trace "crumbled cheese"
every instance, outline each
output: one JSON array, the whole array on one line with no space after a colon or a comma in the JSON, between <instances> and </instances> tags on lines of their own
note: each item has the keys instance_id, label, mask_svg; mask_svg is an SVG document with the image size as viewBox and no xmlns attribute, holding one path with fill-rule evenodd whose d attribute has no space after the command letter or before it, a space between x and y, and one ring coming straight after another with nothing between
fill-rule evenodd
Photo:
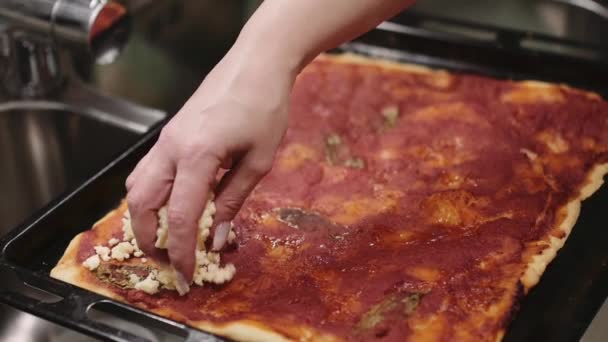
<instances>
[{"instance_id":1,"label":"crumbled cheese","mask_svg":"<svg viewBox=\"0 0 608 342\"><path fill-rule=\"evenodd\" d=\"M163 288L170 290L177 290L180 295L184 295L190 291L190 287L188 283L184 279L173 267L162 267L156 275L156 280L159 281Z\"/></svg>"},{"instance_id":2,"label":"crumbled cheese","mask_svg":"<svg viewBox=\"0 0 608 342\"><path fill-rule=\"evenodd\" d=\"M131 245L132 244L134 249L133 254L134 257L138 257L138 258L143 256L144 254L144 253L139 247L135 238L134 237L131 241Z\"/></svg>"},{"instance_id":3,"label":"crumbled cheese","mask_svg":"<svg viewBox=\"0 0 608 342\"><path fill-rule=\"evenodd\" d=\"M233 278L236 271L234 264L229 264L222 267L220 263L221 259L218 252L207 251L205 244L209 237L216 209L212 195L198 223L199 231L197 238L196 263L193 282L202 286L204 282L219 284L225 283ZM106 261L112 259L123 261L132 257L141 257L145 254L139 249L132 230L130 214L127 210L122 220L123 224L123 241L113 238L108 241L110 248L102 246L95 246L96 254L83 263L85 267L93 270L99 266L100 259ZM182 295L190 291L190 284L186 282L182 275L170 266L152 270L143 281L137 274L129 274L128 279L132 287L152 295L156 293L162 288L176 290ZM156 248L166 248L169 233L167 208L163 207L158 212L158 219L157 240L155 244ZM232 224L227 239L227 243L234 243L236 236ZM141 263L148 262L147 258L143 257Z\"/></svg>"},{"instance_id":4,"label":"crumbled cheese","mask_svg":"<svg viewBox=\"0 0 608 342\"><path fill-rule=\"evenodd\" d=\"M196 262L197 266L205 266L211 264L219 264L220 262L220 257L219 253L215 252L207 252L203 250L199 250L197 251L196 252Z\"/></svg>"},{"instance_id":5,"label":"crumbled cheese","mask_svg":"<svg viewBox=\"0 0 608 342\"><path fill-rule=\"evenodd\" d=\"M164 288L171 290L175 290L175 288L173 278L173 274L171 270L169 269L161 269L158 273L156 277L157 280L162 284Z\"/></svg>"},{"instance_id":6,"label":"crumbled cheese","mask_svg":"<svg viewBox=\"0 0 608 342\"><path fill-rule=\"evenodd\" d=\"M222 268L217 264L209 264L209 265L198 268L196 274L195 272L194 281L197 285L201 285L205 282L209 282L217 284L222 284L226 282L231 280L234 276L236 272L236 267L232 264L228 264Z\"/></svg>"},{"instance_id":7,"label":"crumbled cheese","mask_svg":"<svg viewBox=\"0 0 608 342\"><path fill-rule=\"evenodd\" d=\"M136 274L130 274L129 277L129 283L133 286L134 286L138 283L142 281L142 279Z\"/></svg>"},{"instance_id":8,"label":"crumbled cheese","mask_svg":"<svg viewBox=\"0 0 608 342\"><path fill-rule=\"evenodd\" d=\"M193 282L198 285L202 285L204 281L220 284L232 279L236 270L234 265L228 265L224 267L220 267L220 257L219 253L205 251L205 243L210 235L210 229L213 224L213 216L216 212L216 208L214 203L211 198L208 202L198 223L199 229L196 254L196 264ZM182 295L189 291L189 284L181 279L181 275L173 269L161 270L157 278L163 286L168 289L175 289ZM167 213L166 207L162 207L158 212L159 219L157 233L157 240L155 244L156 248L166 248L169 231ZM236 235L231 229L227 240L230 244L235 240Z\"/></svg>"},{"instance_id":9,"label":"crumbled cheese","mask_svg":"<svg viewBox=\"0 0 608 342\"><path fill-rule=\"evenodd\" d=\"M107 247L99 245L98 245L94 247L94 249L97 255L104 261L109 261L110 259L110 249Z\"/></svg>"},{"instance_id":10,"label":"crumbled cheese","mask_svg":"<svg viewBox=\"0 0 608 342\"><path fill-rule=\"evenodd\" d=\"M156 294L159 290L160 283L159 281L155 279L157 272L155 271L151 271L145 279L141 281L136 283L134 286L135 289L140 290L152 295L152 294Z\"/></svg>"},{"instance_id":11,"label":"crumbled cheese","mask_svg":"<svg viewBox=\"0 0 608 342\"><path fill-rule=\"evenodd\" d=\"M197 249L202 251L205 247L204 244L210 234L210 229L213 224L213 216L216 212L216 208L214 203L211 198L208 202L198 223L199 229L197 244ZM155 243L155 247L163 249L167 249L167 244L169 232L167 207L163 206L158 212L158 226L156 234L157 235L157 239Z\"/></svg>"},{"instance_id":12,"label":"crumbled cheese","mask_svg":"<svg viewBox=\"0 0 608 342\"><path fill-rule=\"evenodd\" d=\"M228 235L227 240L228 244L231 244L235 242L236 240L236 236L235 232L231 229Z\"/></svg>"},{"instance_id":13,"label":"crumbled cheese","mask_svg":"<svg viewBox=\"0 0 608 342\"><path fill-rule=\"evenodd\" d=\"M132 228L131 219L129 211L127 210L124 215L122 219L123 227L122 226L123 234L123 241L129 241L133 239L134 238L134 234Z\"/></svg>"},{"instance_id":14,"label":"crumbled cheese","mask_svg":"<svg viewBox=\"0 0 608 342\"><path fill-rule=\"evenodd\" d=\"M134 252L134 248L132 244L128 242L122 242L112 248L111 253L111 258L120 261L124 261L124 260L129 258L130 254Z\"/></svg>"},{"instance_id":15,"label":"crumbled cheese","mask_svg":"<svg viewBox=\"0 0 608 342\"><path fill-rule=\"evenodd\" d=\"M196 258L197 266L193 279L197 285L203 285L203 281L219 284L226 282L232 279L236 271L234 265L229 264L224 267L220 267L220 257L219 253L201 251L197 251Z\"/></svg>"},{"instance_id":16,"label":"crumbled cheese","mask_svg":"<svg viewBox=\"0 0 608 342\"><path fill-rule=\"evenodd\" d=\"M538 155L534 152L530 150L525 148L521 148L520 151L522 154L526 155L526 157L532 161L536 160L538 157Z\"/></svg>"},{"instance_id":17,"label":"crumbled cheese","mask_svg":"<svg viewBox=\"0 0 608 342\"><path fill-rule=\"evenodd\" d=\"M156 232L157 238L155 245L155 247L165 249L167 248L168 232L168 211L166 205L158 211L158 227Z\"/></svg>"},{"instance_id":18,"label":"crumbled cheese","mask_svg":"<svg viewBox=\"0 0 608 342\"><path fill-rule=\"evenodd\" d=\"M205 242L210 234L210 229L213 224L213 216L216 212L216 208L214 203L211 198L208 202L198 223L199 229L199 233L197 245L197 250L205 250Z\"/></svg>"},{"instance_id":19,"label":"crumbled cheese","mask_svg":"<svg viewBox=\"0 0 608 342\"><path fill-rule=\"evenodd\" d=\"M100 263L100 259L99 255L95 254L88 258L83 262L83 266L90 270L91 271L93 271L99 267Z\"/></svg>"}]
</instances>

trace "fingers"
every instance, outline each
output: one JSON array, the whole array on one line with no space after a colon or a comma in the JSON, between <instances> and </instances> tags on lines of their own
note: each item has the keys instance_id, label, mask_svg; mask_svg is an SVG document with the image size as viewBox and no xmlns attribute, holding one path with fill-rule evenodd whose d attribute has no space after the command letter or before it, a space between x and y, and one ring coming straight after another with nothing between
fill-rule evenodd
<instances>
[{"instance_id":1,"label":"fingers","mask_svg":"<svg viewBox=\"0 0 608 342\"><path fill-rule=\"evenodd\" d=\"M244 158L231 170L223 177L218 187L216 205L217 209L215 217L216 227L214 236L213 249L218 250L222 248L226 241L230 226L229 221L231 221L238 212L246 198L260 180L270 169L272 164L270 160L259 158L255 158L253 154L249 154Z\"/></svg>"},{"instance_id":2,"label":"fingers","mask_svg":"<svg viewBox=\"0 0 608 342\"><path fill-rule=\"evenodd\" d=\"M221 250L225 244L228 238L229 233L231 228L231 224L229 222L223 221L225 222L222 222L216 226L214 235L213 239L212 250L217 251Z\"/></svg>"},{"instance_id":3,"label":"fingers","mask_svg":"<svg viewBox=\"0 0 608 342\"><path fill-rule=\"evenodd\" d=\"M141 169L139 173L136 181L131 184L131 188L127 196L127 201L132 222L133 231L139 247L143 252L152 257L159 254L154 245L156 238L156 233L158 221L157 212L159 208L163 206L167 199L170 191L174 173L171 162L169 159L158 153L153 153L146 162L146 167Z\"/></svg>"},{"instance_id":4,"label":"fingers","mask_svg":"<svg viewBox=\"0 0 608 342\"><path fill-rule=\"evenodd\" d=\"M233 162L233 158L229 156L222 162L221 167L225 169L230 169L232 166Z\"/></svg>"},{"instance_id":5,"label":"fingers","mask_svg":"<svg viewBox=\"0 0 608 342\"><path fill-rule=\"evenodd\" d=\"M131 173L127 178L125 184L128 193L130 191L134 184L136 179L137 179L137 174L143 169L145 169L145 166L148 160L149 160L149 156L153 153L153 149L151 149L138 163L134 169Z\"/></svg>"},{"instance_id":6,"label":"fingers","mask_svg":"<svg viewBox=\"0 0 608 342\"><path fill-rule=\"evenodd\" d=\"M184 277L188 283L192 280L195 264L195 251L197 243L198 222L206 205L211 187L215 179L215 175L221 164L219 159L212 157L205 157L195 161L183 160L178 166L169 201L168 214L169 225L168 252L171 263Z\"/></svg>"}]
</instances>

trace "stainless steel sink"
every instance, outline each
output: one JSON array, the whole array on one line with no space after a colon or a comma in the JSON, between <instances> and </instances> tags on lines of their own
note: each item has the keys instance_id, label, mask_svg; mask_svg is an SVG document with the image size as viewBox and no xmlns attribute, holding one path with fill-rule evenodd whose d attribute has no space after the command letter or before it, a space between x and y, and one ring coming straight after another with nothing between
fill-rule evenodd
<instances>
[{"instance_id":1,"label":"stainless steel sink","mask_svg":"<svg viewBox=\"0 0 608 342\"><path fill-rule=\"evenodd\" d=\"M0 169L0 188L2 192L0 199L0 233L4 233L26 219L32 213L69 188L81 182L103 166L119 153L135 142L141 133L105 122L69 109L53 108L37 108L29 104L14 105L0 104L0 159L3 165Z\"/></svg>"},{"instance_id":2,"label":"stainless steel sink","mask_svg":"<svg viewBox=\"0 0 608 342\"><path fill-rule=\"evenodd\" d=\"M143 108L124 101L100 96L84 87L66 92L65 102L42 101L19 101L0 103L0 222L0 236L5 234L62 193L86 180L130 146L134 144L142 134L165 117L163 112ZM88 341L93 339L0 304L0 341ZM17 279L3 277L2 287L16 289L25 286Z\"/></svg>"}]
</instances>

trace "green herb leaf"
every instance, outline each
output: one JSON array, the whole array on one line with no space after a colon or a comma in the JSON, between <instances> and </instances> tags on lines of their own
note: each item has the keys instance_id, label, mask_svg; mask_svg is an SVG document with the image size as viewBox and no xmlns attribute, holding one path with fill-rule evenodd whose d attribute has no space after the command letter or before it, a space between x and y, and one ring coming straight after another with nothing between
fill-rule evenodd
<instances>
[{"instance_id":1,"label":"green herb leaf","mask_svg":"<svg viewBox=\"0 0 608 342\"><path fill-rule=\"evenodd\" d=\"M117 265L102 263L96 270L96 274L97 278L104 282L123 288L123 289L132 288L129 279L129 274L137 274L140 278L144 278L152 271L152 267L148 266Z\"/></svg>"},{"instance_id":2,"label":"green herb leaf","mask_svg":"<svg viewBox=\"0 0 608 342\"><path fill-rule=\"evenodd\" d=\"M364 160L358 157L351 157L344 162L344 166L351 168L359 169L363 169L365 167L365 163Z\"/></svg>"},{"instance_id":3,"label":"green herb leaf","mask_svg":"<svg viewBox=\"0 0 608 342\"><path fill-rule=\"evenodd\" d=\"M327 162L332 166L338 164L338 149L342 142L340 136L336 134L330 134L325 140L325 153Z\"/></svg>"},{"instance_id":4,"label":"green herb leaf","mask_svg":"<svg viewBox=\"0 0 608 342\"><path fill-rule=\"evenodd\" d=\"M336 134L331 134L325 138L325 154L327 163L332 166L336 166L339 165L351 168L357 169L361 169L365 168L365 162L362 158L354 156L350 153L349 147L345 144L340 136Z\"/></svg>"},{"instance_id":5,"label":"green herb leaf","mask_svg":"<svg viewBox=\"0 0 608 342\"><path fill-rule=\"evenodd\" d=\"M379 303L371 307L361 318L357 326L357 330L360 332L366 332L372 330L385 320L390 316L396 317L399 319L404 319L414 313L420 302L423 295L420 293L399 293L390 295Z\"/></svg>"},{"instance_id":6,"label":"green herb leaf","mask_svg":"<svg viewBox=\"0 0 608 342\"><path fill-rule=\"evenodd\" d=\"M389 128L392 128L396 126L397 121L399 117L399 109L396 105L393 105L383 108L382 113L385 119L385 126Z\"/></svg>"}]
</instances>

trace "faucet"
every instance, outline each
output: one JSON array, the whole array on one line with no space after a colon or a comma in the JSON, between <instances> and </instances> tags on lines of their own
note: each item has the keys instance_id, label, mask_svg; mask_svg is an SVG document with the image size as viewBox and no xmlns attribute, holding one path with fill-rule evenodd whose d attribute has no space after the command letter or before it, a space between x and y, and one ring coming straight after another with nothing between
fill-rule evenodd
<instances>
[{"instance_id":1,"label":"faucet","mask_svg":"<svg viewBox=\"0 0 608 342\"><path fill-rule=\"evenodd\" d=\"M83 82L77 75L67 53L70 49L85 47L97 63L106 64L113 62L120 53L128 38L130 30L130 22L127 10L124 6L114 0L0 0L0 100L0 111L16 109L50 109L76 112L123 128L138 133L143 133L168 116L165 112L145 107L123 99L103 94Z\"/></svg>"},{"instance_id":2,"label":"faucet","mask_svg":"<svg viewBox=\"0 0 608 342\"><path fill-rule=\"evenodd\" d=\"M64 46L85 47L99 64L111 63L119 54L128 37L129 23L126 7L112 0L1 0L0 5L0 25L0 71L2 75L2 87L12 98L36 98L46 96L55 92L65 84L65 72L59 47Z\"/></svg>"}]
</instances>

